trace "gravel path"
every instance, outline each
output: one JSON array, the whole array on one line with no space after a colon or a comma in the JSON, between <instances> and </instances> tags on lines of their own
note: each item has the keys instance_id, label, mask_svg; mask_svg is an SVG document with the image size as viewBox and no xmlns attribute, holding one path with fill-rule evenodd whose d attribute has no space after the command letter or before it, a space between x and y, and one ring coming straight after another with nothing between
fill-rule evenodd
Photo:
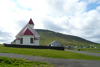
<instances>
[{"instance_id":1,"label":"gravel path","mask_svg":"<svg viewBox=\"0 0 100 67\"><path fill-rule=\"evenodd\" d=\"M66 51L77 52L78 53L90 55L95 56L99 56L100 58L100 53L96 53L84 52L80 51L68 50L64 50Z\"/></svg>"},{"instance_id":2,"label":"gravel path","mask_svg":"<svg viewBox=\"0 0 100 67\"><path fill-rule=\"evenodd\" d=\"M23 58L28 60L37 61L45 61L55 65L54 67L100 67L100 61L96 61L84 60L68 59L60 59L50 58L42 57L32 56L24 55L16 54L4 53L0 53L0 56L3 56L13 58Z\"/></svg>"}]
</instances>

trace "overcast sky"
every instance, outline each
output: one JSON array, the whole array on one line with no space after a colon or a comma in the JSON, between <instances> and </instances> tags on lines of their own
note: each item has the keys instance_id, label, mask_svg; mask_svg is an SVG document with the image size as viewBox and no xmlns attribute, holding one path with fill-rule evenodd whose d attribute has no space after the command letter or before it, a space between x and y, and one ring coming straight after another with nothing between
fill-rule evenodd
<instances>
[{"instance_id":1,"label":"overcast sky","mask_svg":"<svg viewBox=\"0 0 100 67\"><path fill-rule=\"evenodd\" d=\"M78 36L94 42L99 43L100 43L100 0L0 0L0 43L9 43L15 39L15 37L20 30L27 24L30 18L32 18L35 25L35 29L46 29L70 35Z\"/></svg>"}]
</instances>

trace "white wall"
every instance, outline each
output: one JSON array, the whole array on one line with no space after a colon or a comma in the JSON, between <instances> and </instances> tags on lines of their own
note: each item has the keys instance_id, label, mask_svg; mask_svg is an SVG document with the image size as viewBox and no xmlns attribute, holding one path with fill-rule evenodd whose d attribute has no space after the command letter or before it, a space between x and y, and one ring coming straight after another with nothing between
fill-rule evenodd
<instances>
[{"instance_id":1,"label":"white wall","mask_svg":"<svg viewBox=\"0 0 100 67\"><path fill-rule=\"evenodd\" d=\"M30 25L33 29L34 29L34 25Z\"/></svg>"},{"instance_id":2,"label":"white wall","mask_svg":"<svg viewBox=\"0 0 100 67\"><path fill-rule=\"evenodd\" d=\"M23 38L23 44L20 45L39 45L39 40L34 40L34 36L32 35L23 35L19 38ZM30 43L30 38L33 38L33 44ZM16 40L16 44L20 44L20 40Z\"/></svg>"},{"instance_id":3,"label":"white wall","mask_svg":"<svg viewBox=\"0 0 100 67\"><path fill-rule=\"evenodd\" d=\"M37 45L39 45L39 40L34 40L34 44Z\"/></svg>"},{"instance_id":4,"label":"white wall","mask_svg":"<svg viewBox=\"0 0 100 67\"><path fill-rule=\"evenodd\" d=\"M23 43L24 45L28 45L29 44L30 45L34 45L34 43L32 44L30 42L30 38L33 38L34 40L34 36L30 35L24 35L20 37L23 38Z\"/></svg>"},{"instance_id":5,"label":"white wall","mask_svg":"<svg viewBox=\"0 0 100 67\"><path fill-rule=\"evenodd\" d=\"M16 40L16 44L20 44L20 40Z\"/></svg>"},{"instance_id":6,"label":"white wall","mask_svg":"<svg viewBox=\"0 0 100 67\"><path fill-rule=\"evenodd\" d=\"M16 44L16 42L11 42L11 44Z\"/></svg>"}]
</instances>

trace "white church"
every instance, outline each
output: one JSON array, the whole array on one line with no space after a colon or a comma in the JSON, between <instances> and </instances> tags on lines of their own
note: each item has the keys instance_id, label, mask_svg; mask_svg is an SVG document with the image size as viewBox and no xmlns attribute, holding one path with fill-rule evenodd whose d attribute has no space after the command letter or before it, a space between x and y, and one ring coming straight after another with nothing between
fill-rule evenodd
<instances>
[{"instance_id":1,"label":"white church","mask_svg":"<svg viewBox=\"0 0 100 67\"><path fill-rule=\"evenodd\" d=\"M31 18L29 21L23 29L16 35L16 39L12 42L11 43L11 44L15 44L18 45L16 44L20 45L18 44L23 45L39 45L40 36L34 29L34 24Z\"/></svg>"}]
</instances>

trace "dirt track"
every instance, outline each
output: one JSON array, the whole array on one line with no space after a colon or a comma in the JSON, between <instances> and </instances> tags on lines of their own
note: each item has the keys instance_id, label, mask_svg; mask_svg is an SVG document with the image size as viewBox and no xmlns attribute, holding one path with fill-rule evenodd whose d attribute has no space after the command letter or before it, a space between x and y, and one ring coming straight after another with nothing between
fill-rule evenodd
<instances>
[{"instance_id":1,"label":"dirt track","mask_svg":"<svg viewBox=\"0 0 100 67\"><path fill-rule=\"evenodd\" d=\"M100 57L100 53L94 53L86 52L78 51L70 50L66 50L64 51L69 51L79 53L89 55L96 56Z\"/></svg>"},{"instance_id":2,"label":"dirt track","mask_svg":"<svg viewBox=\"0 0 100 67\"><path fill-rule=\"evenodd\" d=\"M60 59L50 58L42 57L32 56L24 55L16 54L4 53L0 53L0 56L3 56L13 58L23 58L28 60L37 61L44 61L48 62L52 64L53 64L57 65L54 67L100 67L100 61L84 60L80 60L72 59Z\"/></svg>"}]
</instances>

